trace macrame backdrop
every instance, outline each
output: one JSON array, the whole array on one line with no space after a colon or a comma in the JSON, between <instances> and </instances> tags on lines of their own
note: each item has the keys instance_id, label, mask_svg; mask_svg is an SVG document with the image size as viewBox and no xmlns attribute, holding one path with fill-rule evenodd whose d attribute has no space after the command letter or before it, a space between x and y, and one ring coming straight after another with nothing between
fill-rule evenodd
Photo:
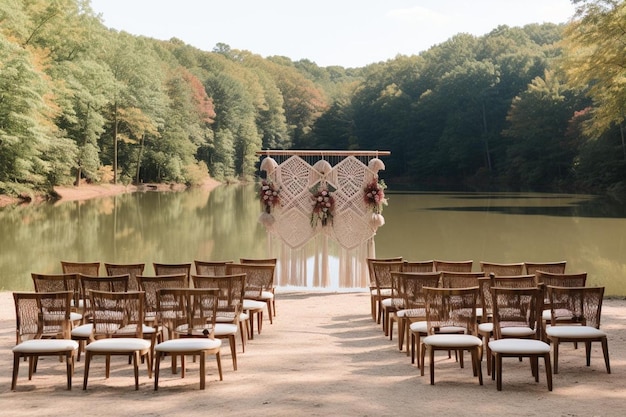
<instances>
[{"instance_id":1,"label":"macrame backdrop","mask_svg":"<svg viewBox=\"0 0 626 417\"><path fill-rule=\"evenodd\" d=\"M270 213L263 211L259 219L269 234L269 252L279 260L277 271L277 285L283 287L318 287L335 289L365 288L370 284L365 259L375 255L374 237L378 228L384 224L384 219L380 213L375 213L365 200L365 190L368 184L378 181L378 172L384 169L384 163L377 157L390 152L358 152L264 151L258 153L264 156L260 168L265 171L267 180L278 191L280 204L273 207ZM314 202L314 191L320 189L329 189L334 200L332 221L324 225L320 222L311 223Z\"/></svg>"}]
</instances>

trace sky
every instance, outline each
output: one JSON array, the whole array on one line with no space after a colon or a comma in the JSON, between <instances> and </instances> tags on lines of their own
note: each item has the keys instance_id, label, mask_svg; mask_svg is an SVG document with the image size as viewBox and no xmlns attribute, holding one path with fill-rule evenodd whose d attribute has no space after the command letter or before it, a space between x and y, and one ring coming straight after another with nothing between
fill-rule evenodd
<instances>
[{"instance_id":1,"label":"sky","mask_svg":"<svg viewBox=\"0 0 626 417\"><path fill-rule=\"evenodd\" d=\"M521 26L531 23L565 23L574 16L575 8L569 0L294 0L91 0L92 9L102 17L105 27L167 41L174 37L202 50L210 51L219 43L227 44L233 49L246 50L264 57L276 55L289 57L293 61L307 59L321 66L363 67L369 64L392 59L398 55L416 55L460 33L482 36L500 25Z\"/></svg>"}]
</instances>

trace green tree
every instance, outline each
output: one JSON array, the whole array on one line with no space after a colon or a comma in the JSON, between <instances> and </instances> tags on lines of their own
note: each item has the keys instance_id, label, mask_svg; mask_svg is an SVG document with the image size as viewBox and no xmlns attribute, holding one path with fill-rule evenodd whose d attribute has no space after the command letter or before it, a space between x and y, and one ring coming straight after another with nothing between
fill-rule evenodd
<instances>
[{"instance_id":1,"label":"green tree","mask_svg":"<svg viewBox=\"0 0 626 417\"><path fill-rule=\"evenodd\" d=\"M598 136L616 126L622 125L626 116L626 87L624 80L626 73L626 31L624 27L626 20L626 2L607 0L585 1L573 1L579 4L578 17L566 29L564 35L564 61L563 66L567 75L568 85L586 91L593 101L592 116L585 124L585 132L592 136Z\"/></svg>"}]
</instances>

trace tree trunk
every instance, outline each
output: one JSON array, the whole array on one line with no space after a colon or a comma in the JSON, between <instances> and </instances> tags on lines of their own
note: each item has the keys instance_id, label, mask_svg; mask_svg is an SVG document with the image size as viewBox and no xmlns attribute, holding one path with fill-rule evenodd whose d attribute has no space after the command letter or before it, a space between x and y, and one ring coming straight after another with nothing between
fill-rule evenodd
<instances>
[{"instance_id":1,"label":"tree trunk","mask_svg":"<svg viewBox=\"0 0 626 417\"><path fill-rule=\"evenodd\" d=\"M140 144L140 148L137 162L136 175L136 179L135 184L138 185L140 184L140 165L141 167L142 156L144 148L145 134L142 134Z\"/></svg>"},{"instance_id":2,"label":"tree trunk","mask_svg":"<svg viewBox=\"0 0 626 417\"><path fill-rule=\"evenodd\" d=\"M114 105L114 146L113 169L113 174L114 176L113 180L113 184L117 184L117 172L118 168L117 164L118 158L118 121L117 106L117 102Z\"/></svg>"}]
</instances>

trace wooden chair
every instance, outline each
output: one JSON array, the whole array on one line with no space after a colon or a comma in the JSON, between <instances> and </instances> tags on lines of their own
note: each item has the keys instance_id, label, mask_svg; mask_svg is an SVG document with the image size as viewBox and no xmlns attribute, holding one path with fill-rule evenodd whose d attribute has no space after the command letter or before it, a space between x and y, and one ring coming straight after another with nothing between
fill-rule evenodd
<instances>
[{"instance_id":1,"label":"wooden chair","mask_svg":"<svg viewBox=\"0 0 626 417\"><path fill-rule=\"evenodd\" d=\"M196 275L211 276L221 276L226 275L226 264L234 263L232 260L220 261L205 261L195 260L194 262Z\"/></svg>"},{"instance_id":2,"label":"wooden chair","mask_svg":"<svg viewBox=\"0 0 626 417\"><path fill-rule=\"evenodd\" d=\"M391 272L402 272L404 263L403 261L373 261L371 264L377 290L378 308L378 313L377 324L382 321L382 325L385 336L388 336L390 315L396 312L399 305L402 308L403 299L399 297L393 286L392 276Z\"/></svg>"},{"instance_id":3,"label":"wooden chair","mask_svg":"<svg viewBox=\"0 0 626 417\"><path fill-rule=\"evenodd\" d=\"M86 344L93 340L93 332L92 313L89 296L89 290L103 291L122 292L127 291L130 277L128 274L108 276L92 276L79 274L80 292L80 297L84 306L83 324L72 329L71 334L71 338L79 343L78 355L77 360L80 361L82 353Z\"/></svg>"},{"instance_id":4,"label":"wooden chair","mask_svg":"<svg viewBox=\"0 0 626 417\"><path fill-rule=\"evenodd\" d=\"M551 273L537 270L535 275L539 284L541 284L544 291L544 307L542 315L544 335L543 340L546 341L548 340L546 336L545 331L551 321L552 316L551 309L551 305L547 288L548 286L563 287L585 287L587 278L587 273L557 273ZM558 315L562 320L567 314L563 314L560 311Z\"/></svg>"},{"instance_id":5,"label":"wooden chair","mask_svg":"<svg viewBox=\"0 0 626 417\"><path fill-rule=\"evenodd\" d=\"M245 340L247 333L247 324L248 316L242 311L245 288L246 274L238 274L236 275L208 276L196 275L192 275L192 282L195 288L201 288L218 289L217 295L218 299L215 328L214 335L220 339L228 339L232 357L234 370L237 370L236 336L239 328L243 351L245 352Z\"/></svg>"},{"instance_id":6,"label":"wooden chair","mask_svg":"<svg viewBox=\"0 0 626 417\"><path fill-rule=\"evenodd\" d=\"M495 340L489 341L489 346L493 370L491 379L496 379L498 392L502 390L502 359L508 357L520 358L529 357L531 364L531 370L536 382L539 382L538 358L543 357L546 370L546 378L549 391L552 391L552 371L550 363L550 346L541 340L541 313L543 305L543 296L542 291L539 287L525 288L512 288L492 287L493 305L493 335Z\"/></svg>"},{"instance_id":7,"label":"wooden chair","mask_svg":"<svg viewBox=\"0 0 626 417\"><path fill-rule=\"evenodd\" d=\"M435 271L462 272L471 272L473 267L473 260L459 261L434 260L434 265Z\"/></svg>"},{"instance_id":8,"label":"wooden chair","mask_svg":"<svg viewBox=\"0 0 626 417\"><path fill-rule=\"evenodd\" d=\"M548 286L547 290L549 297L551 309L551 324L545 331L553 350L553 360L554 374L558 374L559 347L561 342L584 342L586 350L586 365L590 367L591 351L591 342L597 342L601 343L607 373L611 374L609 358L607 335L604 331L600 330L601 311L604 291L604 287L562 287Z\"/></svg>"},{"instance_id":9,"label":"wooden chair","mask_svg":"<svg viewBox=\"0 0 626 417\"><path fill-rule=\"evenodd\" d=\"M144 293L139 291L129 292L114 292L89 290L89 295L93 321L93 340L85 348L85 364L83 386L83 390L87 389L91 360L96 356L106 356L106 368L105 373L107 380L110 376L110 356L132 356L135 384L135 390L139 390L139 377L138 362L143 358L147 364L148 376L152 378L151 351L153 344L150 340L144 339L143 331L144 327Z\"/></svg>"},{"instance_id":10,"label":"wooden chair","mask_svg":"<svg viewBox=\"0 0 626 417\"><path fill-rule=\"evenodd\" d=\"M435 288L427 287L423 289L426 303L427 335L422 341L420 372L423 377L424 373L425 353L429 352L430 384L434 386L434 353L439 350L448 351L452 350L459 351L467 351L471 352L473 373L478 377L479 385L483 385L481 365L481 350L482 342L476 335L476 306L479 292L478 287L468 288Z\"/></svg>"},{"instance_id":11,"label":"wooden chair","mask_svg":"<svg viewBox=\"0 0 626 417\"><path fill-rule=\"evenodd\" d=\"M162 332L163 328L162 323L158 321L157 310L158 312L158 292L160 289L177 288L188 288L188 277L184 274L163 275L157 276L137 275L137 281L139 286L139 290L145 293L144 307L145 313L145 322L149 325L154 328L157 334L157 340L162 340L164 336Z\"/></svg>"},{"instance_id":12,"label":"wooden chair","mask_svg":"<svg viewBox=\"0 0 626 417\"><path fill-rule=\"evenodd\" d=\"M524 262L526 274L536 274L537 271L540 271L552 273L558 273L562 274L565 273L566 265L567 261L558 261L554 262Z\"/></svg>"},{"instance_id":13,"label":"wooden chair","mask_svg":"<svg viewBox=\"0 0 626 417\"><path fill-rule=\"evenodd\" d=\"M57 292L72 291L70 318L70 322L72 325L76 325L82 322L83 314L76 311L79 304L80 294L80 287L79 274L70 273L68 274L45 274L31 273L31 277L33 281L35 292Z\"/></svg>"},{"instance_id":14,"label":"wooden chair","mask_svg":"<svg viewBox=\"0 0 626 417\"><path fill-rule=\"evenodd\" d=\"M190 263L171 264L161 263L153 263L154 272L156 276L163 275L177 275L184 274L186 277L186 283L185 288L188 288L190 286L190 282L191 268L192 264Z\"/></svg>"},{"instance_id":15,"label":"wooden chair","mask_svg":"<svg viewBox=\"0 0 626 417\"><path fill-rule=\"evenodd\" d=\"M107 275L111 276L128 274L129 276L128 290L133 291L139 290L139 288L136 277L139 275L143 275L145 267L145 263L129 264L117 264L105 263L104 265Z\"/></svg>"},{"instance_id":16,"label":"wooden chair","mask_svg":"<svg viewBox=\"0 0 626 417\"><path fill-rule=\"evenodd\" d=\"M378 307L379 307L380 297L387 297L391 296L390 289L383 289L381 292L382 295L379 295L379 291L376 285L374 273L372 266L372 262L396 262L404 260L402 257L394 257L390 258L367 258L366 261L368 269L369 278L370 284L369 283L370 299L372 319L376 321L380 325L380 319L381 313Z\"/></svg>"},{"instance_id":17,"label":"wooden chair","mask_svg":"<svg viewBox=\"0 0 626 417\"><path fill-rule=\"evenodd\" d=\"M169 331L172 335L171 339L160 343L155 346L155 364L154 391L158 390L160 374L160 364L163 357L168 354L174 358L181 355L182 368L181 373L181 378L185 378L185 355L200 356L200 389L204 390L206 377L205 363L207 355L215 355L217 363L220 381L223 379L220 354L221 340L214 337L218 299L216 289L167 288L158 290L157 303L158 319L169 327ZM173 372L175 373L175 361L173 361Z\"/></svg>"},{"instance_id":18,"label":"wooden chair","mask_svg":"<svg viewBox=\"0 0 626 417\"><path fill-rule=\"evenodd\" d=\"M276 316L276 304L275 283L274 285L275 277L272 281L271 287L263 290L262 294L261 301L266 300L267 303L271 301L271 305L272 306L268 305L268 310L270 314L274 317ZM277 258L240 258L240 264L251 264L270 265L274 265L275 269L274 274L278 266L278 262Z\"/></svg>"},{"instance_id":19,"label":"wooden chair","mask_svg":"<svg viewBox=\"0 0 626 417\"><path fill-rule=\"evenodd\" d=\"M491 316L493 309L493 304L491 290L492 287L514 288L538 288L538 283L535 275L528 275L497 276L491 272L489 279L488 277L484 282L482 277L479 280L479 286L482 297L482 315L488 314L478 325L478 334L483 339L487 360L487 375L491 375L492 369L492 363L490 359L491 355L489 342L493 335L493 329L494 325ZM503 329L504 334L510 336L507 332L511 331L515 332L519 330L511 329ZM526 332L532 334L534 330L530 329Z\"/></svg>"},{"instance_id":20,"label":"wooden chair","mask_svg":"<svg viewBox=\"0 0 626 417\"><path fill-rule=\"evenodd\" d=\"M13 292L16 316L16 346L12 350L14 356L11 389L15 391L19 372L19 364L22 358L28 358L29 366L28 380L32 380L40 356L64 356L66 364L67 389L71 391L74 368L74 356L78 346L77 342L69 339L71 303L73 291L64 291L60 292Z\"/></svg>"},{"instance_id":21,"label":"wooden chair","mask_svg":"<svg viewBox=\"0 0 626 417\"><path fill-rule=\"evenodd\" d=\"M524 263L500 263L486 262L480 261L480 268L481 272L483 272L485 276L489 276L492 273L498 276L511 276L520 275L524 274L525 268Z\"/></svg>"},{"instance_id":22,"label":"wooden chair","mask_svg":"<svg viewBox=\"0 0 626 417\"><path fill-rule=\"evenodd\" d=\"M406 272L392 272L392 276L397 276L398 280L398 292L405 299L404 309L397 311L395 315L399 321L399 349L402 350L402 346L405 338L407 343L407 354L411 353L412 364L414 362L415 356L416 338L426 331L426 324L425 301L423 291L423 287L437 287L439 283L440 273L436 272ZM420 340L418 340L418 365L421 357L419 356ZM418 325L423 324L423 331L414 326ZM411 338L409 344L409 335Z\"/></svg>"},{"instance_id":23,"label":"wooden chair","mask_svg":"<svg viewBox=\"0 0 626 417\"><path fill-rule=\"evenodd\" d=\"M270 323L273 323L272 312L272 299L265 296L273 286L275 265L271 264L248 264L235 263L227 265L227 275L231 275L246 274L246 289L244 294L243 309L249 316L250 324L249 338L254 339L254 317L256 314L257 320L257 332L261 335L263 318L263 311L267 309Z\"/></svg>"},{"instance_id":24,"label":"wooden chair","mask_svg":"<svg viewBox=\"0 0 626 417\"><path fill-rule=\"evenodd\" d=\"M61 261L62 270L63 274L79 274L91 276L99 276L100 270L100 262L77 262ZM86 306L84 305L85 297L83 293L80 293L79 296L78 303L75 307L77 312L81 314L85 315Z\"/></svg>"}]
</instances>

